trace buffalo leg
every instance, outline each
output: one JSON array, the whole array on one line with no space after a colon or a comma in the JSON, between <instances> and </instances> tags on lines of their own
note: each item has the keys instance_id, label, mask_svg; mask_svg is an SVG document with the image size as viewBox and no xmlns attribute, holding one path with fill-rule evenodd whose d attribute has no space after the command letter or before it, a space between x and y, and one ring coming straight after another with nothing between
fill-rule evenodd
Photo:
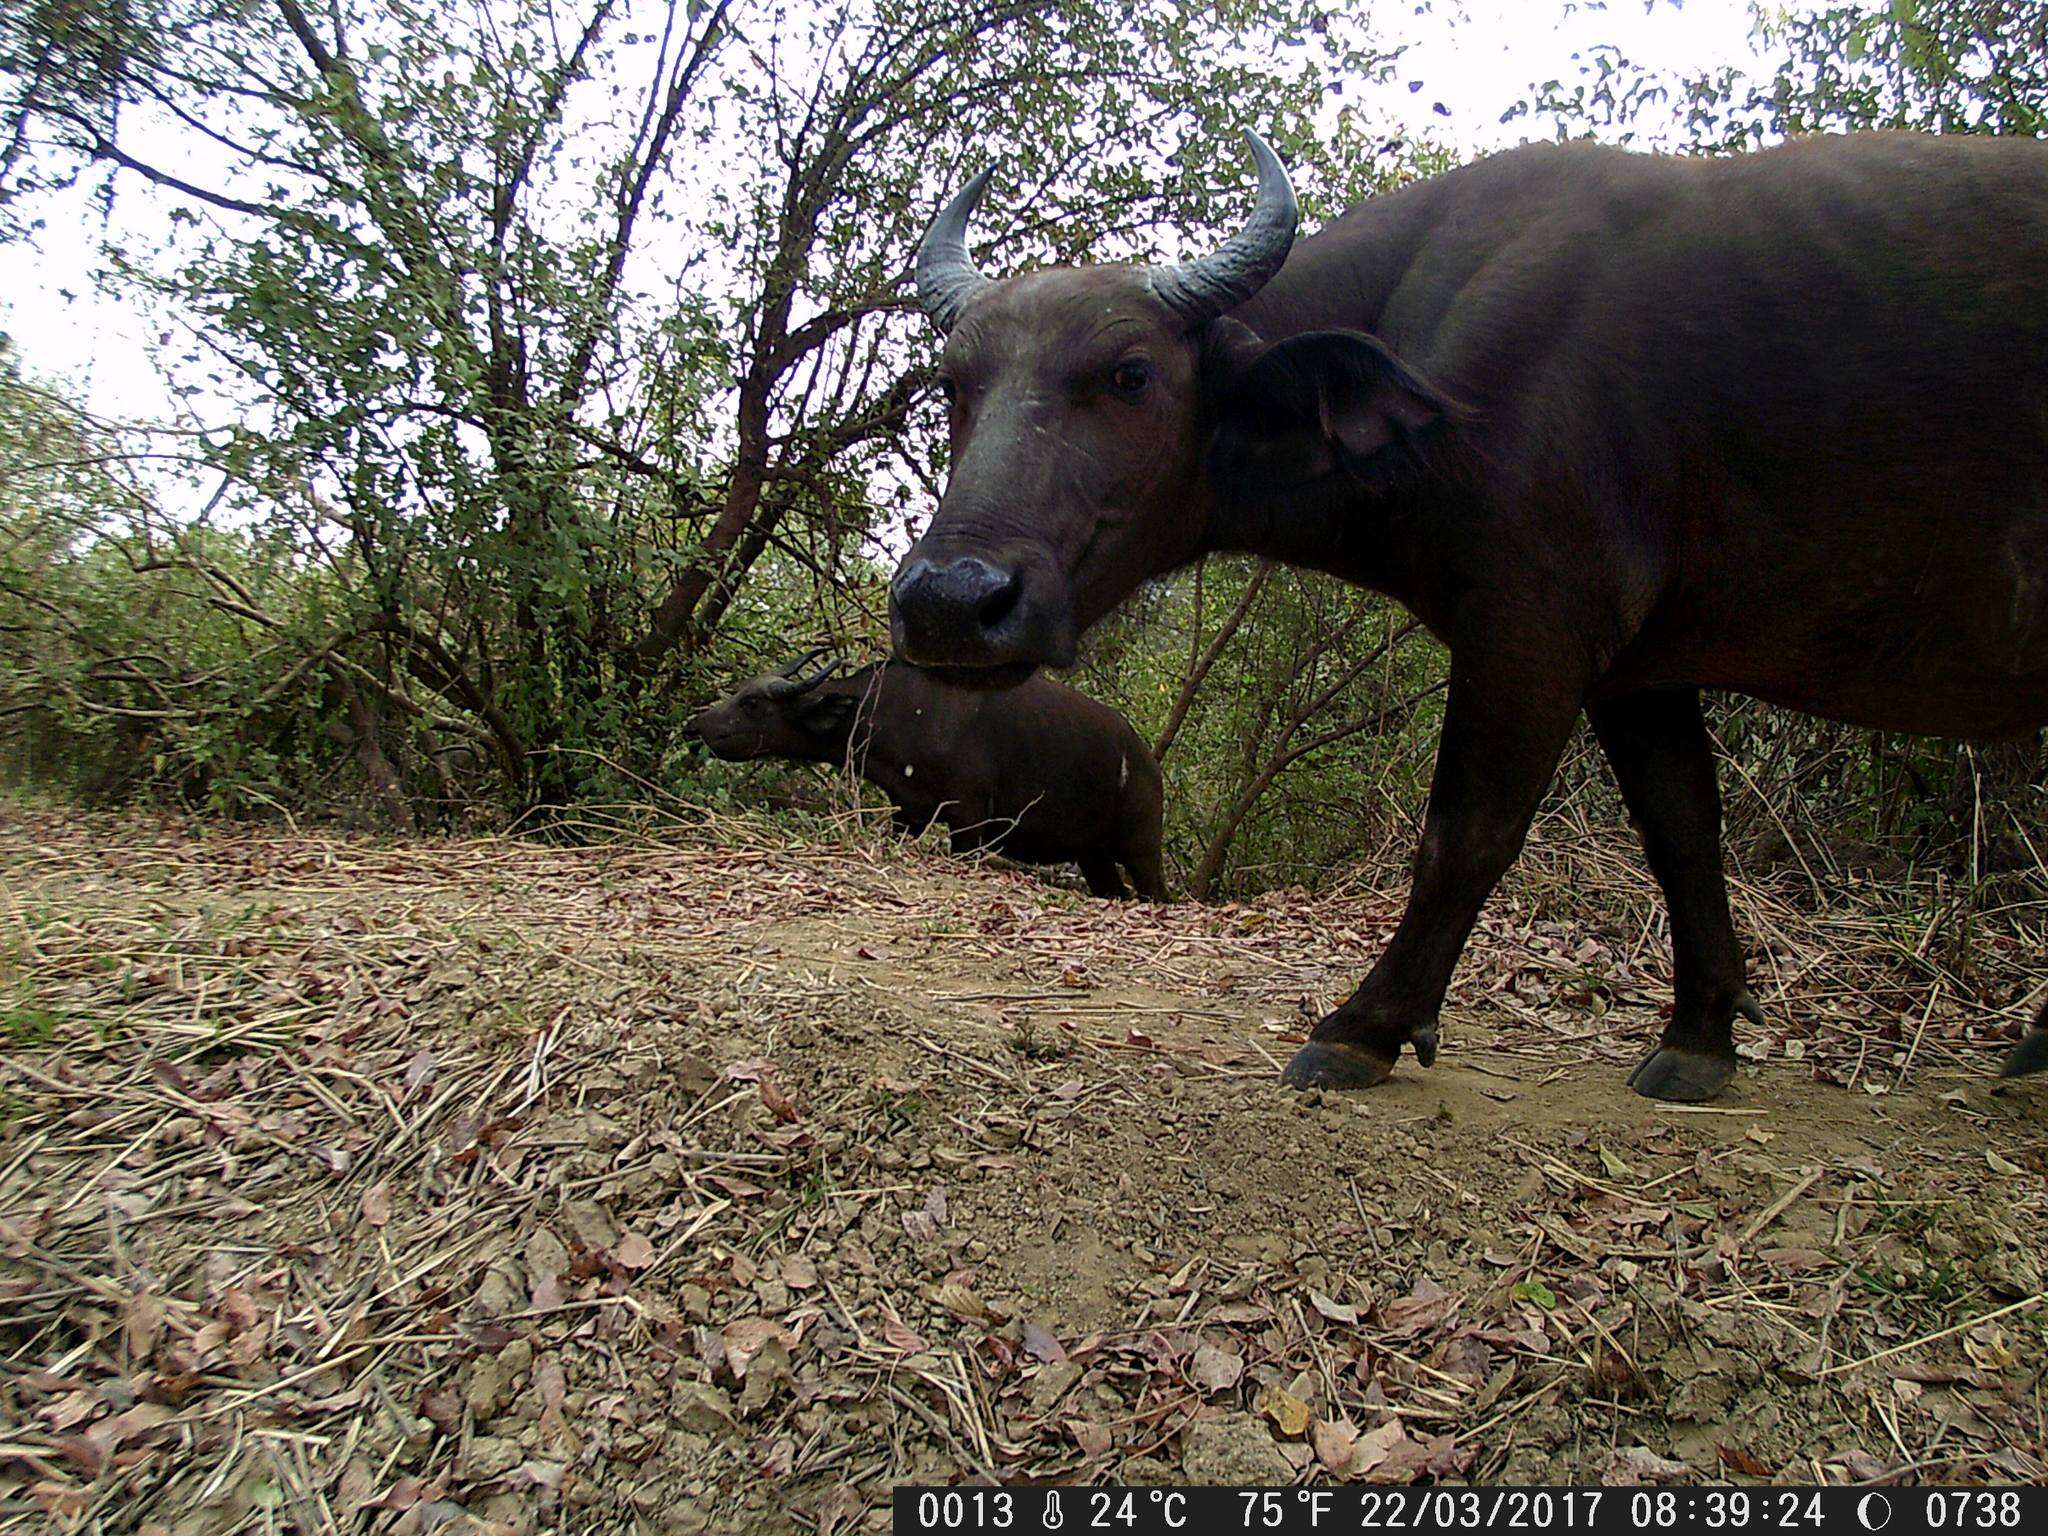
<instances>
[{"instance_id":1,"label":"buffalo leg","mask_svg":"<svg viewBox=\"0 0 2048 1536\"><path fill-rule=\"evenodd\" d=\"M1674 1012L1660 1043L1636 1068L1628 1081L1640 1095L1663 1100L1698 1101L1713 1097L1733 1076L1736 1061L1732 1021L1737 1012L1761 1025L1762 1013L1746 985L1742 953L1731 920L1721 854L1721 811L1712 753L1696 689L1645 692L1595 705L1587 711L1642 839L1649 866L1665 896L1670 918L1674 964Z\"/></svg>"},{"instance_id":2,"label":"buffalo leg","mask_svg":"<svg viewBox=\"0 0 2048 1536\"><path fill-rule=\"evenodd\" d=\"M1461 670L1454 657L1449 698L1407 910L1377 964L1350 999L1321 1021L1284 1071L1283 1082L1295 1087L1367 1087L1388 1077L1404 1044L1412 1045L1422 1066L1435 1060L1438 1014L1454 967L1485 900L1517 855L1578 712L1578 680L1556 669L1548 680L1522 671L1522 658L1543 653L1537 646L1496 644L1488 652L1499 664L1484 670Z\"/></svg>"},{"instance_id":3,"label":"buffalo leg","mask_svg":"<svg viewBox=\"0 0 2048 1536\"><path fill-rule=\"evenodd\" d=\"M1127 854L1123 861L1140 896L1148 901L1163 903L1170 900L1163 871L1163 860L1158 846Z\"/></svg>"},{"instance_id":4,"label":"buffalo leg","mask_svg":"<svg viewBox=\"0 0 2048 1536\"><path fill-rule=\"evenodd\" d=\"M1080 870L1092 894L1103 899L1127 899L1130 893L1124 883L1113 858L1100 857L1078 860Z\"/></svg>"},{"instance_id":5,"label":"buffalo leg","mask_svg":"<svg viewBox=\"0 0 2048 1536\"><path fill-rule=\"evenodd\" d=\"M2044 1003L2027 1032L2008 1054L2001 1067L2000 1076L2007 1078L2023 1076L2048 1070L2048 1003Z\"/></svg>"},{"instance_id":6,"label":"buffalo leg","mask_svg":"<svg viewBox=\"0 0 2048 1536\"><path fill-rule=\"evenodd\" d=\"M1127 811L1130 821L1121 856L1121 860L1140 896L1148 901L1164 903L1169 900L1163 868L1163 807L1157 790L1149 796L1149 803L1134 812Z\"/></svg>"},{"instance_id":7,"label":"buffalo leg","mask_svg":"<svg viewBox=\"0 0 2048 1536\"><path fill-rule=\"evenodd\" d=\"M993 817L993 808L988 796L964 791L960 796L942 806L937 815L949 828L949 846L956 855L965 856L984 851L1000 852L1002 843L1011 829L1009 823L998 823Z\"/></svg>"}]
</instances>

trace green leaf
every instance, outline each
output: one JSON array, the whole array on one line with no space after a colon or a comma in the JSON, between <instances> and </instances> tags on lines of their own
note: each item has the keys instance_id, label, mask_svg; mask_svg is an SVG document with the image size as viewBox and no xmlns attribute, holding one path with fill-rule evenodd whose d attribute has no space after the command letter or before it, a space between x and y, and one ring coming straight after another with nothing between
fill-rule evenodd
<instances>
[{"instance_id":1,"label":"green leaf","mask_svg":"<svg viewBox=\"0 0 2048 1536\"><path fill-rule=\"evenodd\" d=\"M1555 1293L1539 1279L1529 1279L1517 1283L1513 1288L1514 1300L1532 1303L1547 1311L1555 1308L1557 1301Z\"/></svg>"}]
</instances>

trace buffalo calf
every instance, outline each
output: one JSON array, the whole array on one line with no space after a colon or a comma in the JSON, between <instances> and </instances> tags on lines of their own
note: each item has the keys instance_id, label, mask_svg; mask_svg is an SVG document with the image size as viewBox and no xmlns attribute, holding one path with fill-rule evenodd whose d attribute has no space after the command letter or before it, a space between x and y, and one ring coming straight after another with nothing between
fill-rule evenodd
<instances>
[{"instance_id":1,"label":"buffalo calf","mask_svg":"<svg viewBox=\"0 0 2048 1536\"><path fill-rule=\"evenodd\" d=\"M1076 863L1096 896L1126 897L1120 863L1143 898L1167 900L1162 861L1163 779L1148 748L1121 714L1041 675L1004 690L963 687L898 661L843 672L836 663L806 671L816 651L776 672L757 677L695 717L690 727L719 758L847 762L891 799L899 828L916 835L936 821L948 827L955 852L989 849L1032 864Z\"/></svg>"}]
</instances>

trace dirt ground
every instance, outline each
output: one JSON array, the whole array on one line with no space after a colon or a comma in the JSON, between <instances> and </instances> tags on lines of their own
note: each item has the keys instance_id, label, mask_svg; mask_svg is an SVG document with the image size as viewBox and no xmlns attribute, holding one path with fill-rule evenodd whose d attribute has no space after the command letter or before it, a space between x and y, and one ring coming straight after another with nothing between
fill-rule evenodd
<instances>
[{"instance_id":1,"label":"dirt ground","mask_svg":"<svg viewBox=\"0 0 2048 1536\"><path fill-rule=\"evenodd\" d=\"M734 825L572 850L506 840L383 842L15 809L0 812L0 1530L853 1531L886 1529L889 1488L903 1481L2006 1482L2044 1476L2044 1088L1989 1091L2043 968L2025 917L1976 927L1965 967L1937 913L1742 887L1738 907L1772 1030L1742 1035L1746 1066L1725 1102L1693 1110L1639 1101L1622 1084L1670 997L1661 920L1624 847L1538 845L1486 918L1446 1010L1442 1059L1363 1096L1286 1095L1274 1072L1316 1015L1356 982L1396 917L1402 881L1211 908L1100 904L1025 872L874 845L802 850Z\"/></svg>"}]
</instances>

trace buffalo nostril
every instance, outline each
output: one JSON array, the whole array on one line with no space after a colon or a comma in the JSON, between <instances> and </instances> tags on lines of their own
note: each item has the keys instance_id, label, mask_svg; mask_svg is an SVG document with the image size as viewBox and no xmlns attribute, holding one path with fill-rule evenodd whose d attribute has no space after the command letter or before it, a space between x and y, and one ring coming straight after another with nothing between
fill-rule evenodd
<instances>
[{"instance_id":1,"label":"buffalo nostril","mask_svg":"<svg viewBox=\"0 0 2048 1536\"><path fill-rule=\"evenodd\" d=\"M1003 578L1001 587L981 600L976 609L977 620L984 630L995 630L1014 610L1020 600L1023 582L1015 575L1011 574Z\"/></svg>"},{"instance_id":2,"label":"buffalo nostril","mask_svg":"<svg viewBox=\"0 0 2048 1536\"><path fill-rule=\"evenodd\" d=\"M1027 572L974 554L937 562L923 556L912 559L899 572L891 587L892 628L906 659L932 664L988 665L1008 658L1008 650L1020 641L1015 633L1029 610L1024 601Z\"/></svg>"},{"instance_id":3,"label":"buffalo nostril","mask_svg":"<svg viewBox=\"0 0 2048 1536\"><path fill-rule=\"evenodd\" d=\"M899 604L908 597L931 575L932 569L928 561L918 559L902 569L891 584L891 595Z\"/></svg>"}]
</instances>

